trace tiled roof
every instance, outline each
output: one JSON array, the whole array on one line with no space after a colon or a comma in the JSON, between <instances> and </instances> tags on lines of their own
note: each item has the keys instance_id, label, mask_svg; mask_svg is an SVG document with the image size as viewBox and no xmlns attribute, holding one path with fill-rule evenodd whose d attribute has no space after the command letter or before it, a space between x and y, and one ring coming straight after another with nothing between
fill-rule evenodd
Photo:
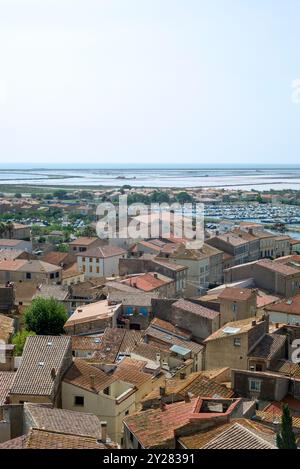
<instances>
[{"instance_id":1,"label":"tiled roof","mask_svg":"<svg viewBox=\"0 0 300 469\"><path fill-rule=\"evenodd\" d=\"M69 243L70 246L88 246L91 244L96 243L94 242L98 240L98 238L94 237L81 237L74 240Z\"/></svg>"},{"instance_id":2,"label":"tiled roof","mask_svg":"<svg viewBox=\"0 0 300 469\"><path fill-rule=\"evenodd\" d=\"M114 374L115 379L118 379L127 383L134 385L138 389L146 383L154 379L150 373L143 372L141 368L144 368L145 362L139 362L130 358L124 358L119 364L117 369Z\"/></svg>"},{"instance_id":3,"label":"tiled roof","mask_svg":"<svg viewBox=\"0 0 300 469\"><path fill-rule=\"evenodd\" d=\"M197 354L203 350L203 346L195 342L188 340L181 339L165 331L158 330L150 325L147 329L145 333L146 336L151 339L151 337L160 341L165 344L167 351L173 345L177 345L189 350ZM156 342L156 346L160 346L157 344Z\"/></svg>"},{"instance_id":4,"label":"tiled roof","mask_svg":"<svg viewBox=\"0 0 300 469\"><path fill-rule=\"evenodd\" d=\"M183 299L179 299L179 300L172 304L172 308L177 308L197 315L205 318L212 319L213 319L219 316L219 313L215 311L198 304Z\"/></svg>"},{"instance_id":5,"label":"tiled roof","mask_svg":"<svg viewBox=\"0 0 300 469\"><path fill-rule=\"evenodd\" d=\"M11 371L0 371L0 406L4 405L15 376L15 372Z\"/></svg>"},{"instance_id":6,"label":"tiled roof","mask_svg":"<svg viewBox=\"0 0 300 469\"><path fill-rule=\"evenodd\" d=\"M178 264L174 262L168 261L170 260L165 258L159 257L155 257L153 260L154 263L157 264L161 265L169 269L174 271L178 271L187 270L188 268L189 267Z\"/></svg>"},{"instance_id":7,"label":"tiled roof","mask_svg":"<svg viewBox=\"0 0 300 469\"><path fill-rule=\"evenodd\" d=\"M51 284L42 284L40 285L39 285L34 296L34 298L42 297L43 298L49 298L47 299L53 298L57 299L59 301L64 301L68 295L68 290L63 288L61 285Z\"/></svg>"},{"instance_id":8,"label":"tiled roof","mask_svg":"<svg viewBox=\"0 0 300 469\"><path fill-rule=\"evenodd\" d=\"M31 426L50 431L65 433L71 433L75 435L83 435L97 438L101 438L101 431L100 422L97 416L92 414L61 409L53 408L48 405L25 403L24 406L24 412L30 419Z\"/></svg>"},{"instance_id":9,"label":"tiled roof","mask_svg":"<svg viewBox=\"0 0 300 469\"><path fill-rule=\"evenodd\" d=\"M108 386L115 381L114 377L107 374L103 371L81 359L75 359L72 365L64 376L63 381L78 387L97 394ZM91 376L94 376L92 381Z\"/></svg>"},{"instance_id":10,"label":"tiled roof","mask_svg":"<svg viewBox=\"0 0 300 469\"><path fill-rule=\"evenodd\" d=\"M43 255L42 258L43 261L54 265L59 266L68 258L69 254L70 253L67 253L51 251Z\"/></svg>"},{"instance_id":11,"label":"tiled roof","mask_svg":"<svg viewBox=\"0 0 300 469\"><path fill-rule=\"evenodd\" d=\"M22 436L9 440L3 443L0 443L0 449L24 449L25 444L27 436L26 435L22 435Z\"/></svg>"},{"instance_id":12,"label":"tiled roof","mask_svg":"<svg viewBox=\"0 0 300 469\"><path fill-rule=\"evenodd\" d=\"M268 311L280 312L288 314L300 315L300 294L298 294L298 295L271 305L268 305L264 308Z\"/></svg>"},{"instance_id":13,"label":"tiled roof","mask_svg":"<svg viewBox=\"0 0 300 469\"><path fill-rule=\"evenodd\" d=\"M84 351L95 351L100 349L101 343L101 338L100 336L96 337L92 336L72 336L72 350L79 351L79 350Z\"/></svg>"},{"instance_id":14,"label":"tiled roof","mask_svg":"<svg viewBox=\"0 0 300 469\"><path fill-rule=\"evenodd\" d=\"M189 393L196 397L215 397L217 396L226 398L230 398L234 396L233 390L229 389L225 386L216 382L208 377L203 376L202 372L196 372L190 374L187 378L183 379L170 379L166 381L165 391L165 395L168 396L174 394L180 395L184 397L185 393ZM160 396L159 389L155 389L150 393L148 394L144 400L145 401L159 398Z\"/></svg>"},{"instance_id":15,"label":"tiled roof","mask_svg":"<svg viewBox=\"0 0 300 469\"><path fill-rule=\"evenodd\" d=\"M80 253L76 255L78 256L85 257L106 258L117 256L125 255L127 251L119 247L115 246L99 246L97 247L92 247L86 251Z\"/></svg>"},{"instance_id":16,"label":"tiled roof","mask_svg":"<svg viewBox=\"0 0 300 469\"><path fill-rule=\"evenodd\" d=\"M273 358L276 354L284 345L286 341L286 336L274 333L276 334L266 334L263 338L254 349L249 354L251 357L264 358L269 360Z\"/></svg>"},{"instance_id":17,"label":"tiled roof","mask_svg":"<svg viewBox=\"0 0 300 469\"><path fill-rule=\"evenodd\" d=\"M38 395L51 396L54 389L55 383L51 375L53 368L57 376L65 366L66 355L71 349L71 338L67 336L31 336L27 338L23 352L21 364L17 371L11 390L11 394Z\"/></svg>"},{"instance_id":18,"label":"tiled roof","mask_svg":"<svg viewBox=\"0 0 300 469\"><path fill-rule=\"evenodd\" d=\"M114 363L116 360L119 353L130 353L141 340L142 334L140 331L131 330L116 328L107 328L101 338L101 345L98 350L94 355L94 359L104 360L110 363Z\"/></svg>"},{"instance_id":19,"label":"tiled roof","mask_svg":"<svg viewBox=\"0 0 300 469\"><path fill-rule=\"evenodd\" d=\"M298 363L294 363L290 361L282 359L275 361L272 362L272 371L274 371L282 374L286 376L292 376L295 378L300 378L300 364Z\"/></svg>"},{"instance_id":20,"label":"tiled roof","mask_svg":"<svg viewBox=\"0 0 300 469\"><path fill-rule=\"evenodd\" d=\"M280 423L280 415L277 413L265 411L258 411L257 409L256 414L256 419L261 422L274 424L275 423ZM293 416L292 419L293 428L300 429L300 417Z\"/></svg>"},{"instance_id":21,"label":"tiled roof","mask_svg":"<svg viewBox=\"0 0 300 469\"><path fill-rule=\"evenodd\" d=\"M253 318L249 318L237 321L231 322L228 323L221 328L216 331L206 338L204 342L207 342L213 340L217 340L221 338L232 336L234 336L234 334L239 334L248 332L251 328L256 327L252 325L252 321L256 321L256 325L260 318L256 317L251 317ZM230 330L229 334L227 331L229 331Z\"/></svg>"},{"instance_id":22,"label":"tiled roof","mask_svg":"<svg viewBox=\"0 0 300 469\"><path fill-rule=\"evenodd\" d=\"M122 282L132 287L136 288L145 292L148 292L164 286L173 282L174 280L156 273L147 273L145 274L135 275L124 280Z\"/></svg>"},{"instance_id":23,"label":"tiled roof","mask_svg":"<svg viewBox=\"0 0 300 469\"><path fill-rule=\"evenodd\" d=\"M23 253L28 254L25 252L27 251L14 249L10 250L4 249L0 249L0 260L2 261L9 260L13 260L18 259Z\"/></svg>"},{"instance_id":24,"label":"tiled roof","mask_svg":"<svg viewBox=\"0 0 300 469\"><path fill-rule=\"evenodd\" d=\"M275 449L275 433L270 429L258 423L255 423L250 420L242 419L233 419L231 422L220 425L206 431L197 432L189 436L181 437L179 440L186 448L191 449Z\"/></svg>"},{"instance_id":25,"label":"tiled roof","mask_svg":"<svg viewBox=\"0 0 300 469\"><path fill-rule=\"evenodd\" d=\"M1 237L0 242L0 246L14 247L20 245L18 244L23 243L23 241L22 240L12 239L2 239Z\"/></svg>"},{"instance_id":26,"label":"tiled roof","mask_svg":"<svg viewBox=\"0 0 300 469\"><path fill-rule=\"evenodd\" d=\"M14 319L2 314L0 314L0 340L6 342L4 343L8 343L11 336L14 332Z\"/></svg>"},{"instance_id":27,"label":"tiled roof","mask_svg":"<svg viewBox=\"0 0 300 469\"><path fill-rule=\"evenodd\" d=\"M208 443L201 448L204 449L277 449L274 443L272 444L267 441L248 428L246 428L238 423L234 423L233 425L224 431L213 439Z\"/></svg>"},{"instance_id":28,"label":"tiled roof","mask_svg":"<svg viewBox=\"0 0 300 469\"><path fill-rule=\"evenodd\" d=\"M13 260L1 260L0 263L0 271L17 271L21 269L28 261L24 259L17 259Z\"/></svg>"},{"instance_id":29,"label":"tiled roof","mask_svg":"<svg viewBox=\"0 0 300 469\"><path fill-rule=\"evenodd\" d=\"M103 300L92 303L80 306L75 311L68 319L65 324L65 327L71 327L74 325L79 324L96 321L103 319L108 319L114 316L116 312L120 306L120 304L114 305L109 304L108 300Z\"/></svg>"},{"instance_id":30,"label":"tiled roof","mask_svg":"<svg viewBox=\"0 0 300 469\"><path fill-rule=\"evenodd\" d=\"M216 239L219 239L233 246L239 246L244 245L248 243L248 241L243 239L238 236L231 233L227 233L222 235L216 236Z\"/></svg>"},{"instance_id":31,"label":"tiled roof","mask_svg":"<svg viewBox=\"0 0 300 469\"><path fill-rule=\"evenodd\" d=\"M254 292L250 289L233 287L226 287L221 293L218 298L223 299L235 301L245 301L249 300L252 296Z\"/></svg>"},{"instance_id":32,"label":"tiled roof","mask_svg":"<svg viewBox=\"0 0 300 469\"><path fill-rule=\"evenodd\" d=\"M65 433L45 430L41 429L31 428L25 440L24 449L52 449L56 450L63 449L106 449L111 446L108 444L104 444L99 440L93 437L75 435L71 433ZM115 445L113 445L113 446L115 450Z\"/></svg>"},{"instance_id":33,"label":"tiled roof","mask_svg":"<svg viewBox=\"0 0 300 469\"><path fill-rule=\"evenodd\" d=\"M145 358L152 361L156 362L157 354L160 354L161 351L160 348L153 345L148 344L144 342L139 342L133 350L132 353Z\"/></svg>"},{"instance_id":34,"label":"tiled roof","mask_svg":"<svg viewBox=\"0 0 300 469\"><path fill-rule=\"evenodd\" d=\"M268 259L263 259L258 261L257 262L258 265L274 272L276 272L283 275L291 275L298 274L299 270L293 267L276 262L273 261Z\"/></svg>"},{"instance_id":35,"label":"tiled roof","mask_svg":"<svg viewBox=\"0 0 300 469\"><path fill-rule=\"evenodd\" d=\"M178 335L185 338L190 339L192 335L190 332L173 325L173 324L167 321L163 320L159 318L155 318L151 321L151 325L158 328L172 333L173 334Z\"/></svg>"},{"instance_id":36,"label":"tiled roof","mask_svg":"<svg viewBox=\"0 0 300 469\"><path fill-rule=\"evenodd\" d=\"M191 402L180 402L169 405L165 405L165 410L157 409L148 410L129 416L124 419L124 423L139 441L144 448L155 448L164 447L165 442L173 441L174 437L174 431L189 422L190 414L195 406L196 400L192 398Z\"/></svg>"}]
</instances>

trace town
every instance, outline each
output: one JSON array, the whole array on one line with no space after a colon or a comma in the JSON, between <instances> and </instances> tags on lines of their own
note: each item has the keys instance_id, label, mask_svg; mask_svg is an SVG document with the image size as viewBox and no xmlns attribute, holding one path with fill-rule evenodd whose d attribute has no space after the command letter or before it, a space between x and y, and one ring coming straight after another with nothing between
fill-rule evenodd
<instances>
[{"instance_id":1,"label":"town","mask_svg":"<svg viewBox=\"0 0 300 469\"><path fill-rule=\"evenodd\" d=\"M0 194L0 449L22 448L129 449L269 449L296 447L300 439L300 369L297 351L300 343L300 239L285 232L286 226L299 220L298 194L269 194L228 190L172 190L136 189L126 186L103 190L56 189L48 192ZM205 239L201 249L189 249L187 239L161 233L156 238L138 239L102 239L97 236L97 204L104 201L116 202L121 194L127 194L129 202L203 202L205 207Z\"/></svg>"}]
</instances>

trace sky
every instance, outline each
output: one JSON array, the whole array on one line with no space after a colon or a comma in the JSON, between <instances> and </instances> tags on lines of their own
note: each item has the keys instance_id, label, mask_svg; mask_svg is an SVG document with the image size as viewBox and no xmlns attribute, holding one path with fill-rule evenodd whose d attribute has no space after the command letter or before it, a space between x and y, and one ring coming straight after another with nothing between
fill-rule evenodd
<instances>
[{"instance_id":1,"label":"sky","mask_svg":"<svg viewBox=\"0 0 300 469\"><path fill-rule=\"evenodd\" d=\"M300 0L29 0L0 0L0 163L71 164L161 164L224 164L228 163L265 164L300 163Z\"/></svg>"}]
</instances>

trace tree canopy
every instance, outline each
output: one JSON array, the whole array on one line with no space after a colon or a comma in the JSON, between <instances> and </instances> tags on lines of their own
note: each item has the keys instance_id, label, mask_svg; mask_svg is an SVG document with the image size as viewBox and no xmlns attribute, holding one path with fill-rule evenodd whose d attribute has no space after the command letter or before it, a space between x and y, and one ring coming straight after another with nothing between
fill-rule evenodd
<instances>
[{"instance_id":1,"label":"tree canopy","mask_svg":"<svg viewBox=\"0 0 300 469\"><path fill-rule=\"evenodd\" d=\"M284 404L282 408L283 414L282 412L282 417L280 429L276 436L277 446L280 449L297 449L296 439L293 430L292 416L291 416L289 408L287 404Z\"/></svg>"},{"instance_id":2,"label":"tree canopy","mask_svg":"<svg viewBox=\"0 0 300 469\"><path fill-rule=\"evenodd\" d=\"M27 337L36 335L35 332L31 331L23 330L14 335L12 339L12 342L15 346L14 351L14 355L17 356L21 356L23 352L23 350Z\"/></svg>"},{"instance_id":3,"label":"tree canopy","mask_svg":"<svg viewBox=\"0 0 300 469\"><path fill-rule=\"evenodd\" d=\"M58 335L64 332L63 328L68 316L65 307L59 302L53 298L48 299L44 298L35 298L30 305L25 311L25 323L27 331L33 331L39 335Z\"/></svg>"}]
</instances>

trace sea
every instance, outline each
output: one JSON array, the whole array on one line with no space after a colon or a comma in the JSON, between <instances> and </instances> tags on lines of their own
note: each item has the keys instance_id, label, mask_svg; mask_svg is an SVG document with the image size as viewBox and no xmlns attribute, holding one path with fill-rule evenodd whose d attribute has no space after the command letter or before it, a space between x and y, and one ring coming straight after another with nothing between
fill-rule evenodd
<instances>
[{"instance_id":1,"label":"sea","mask_svg":"<svg viewBox=\"0 0 300 469\"><path fill-rule=\"evenodd\" d=\"M58 186L63 187L71 186L84 187L120 187L126 184L135 187L176 188L221 188L249 190L285 190L289 189L300 190L300 165L123 165L42 165L8 165L0 164L0 185Z\"/></svg>"}]
</instances>

